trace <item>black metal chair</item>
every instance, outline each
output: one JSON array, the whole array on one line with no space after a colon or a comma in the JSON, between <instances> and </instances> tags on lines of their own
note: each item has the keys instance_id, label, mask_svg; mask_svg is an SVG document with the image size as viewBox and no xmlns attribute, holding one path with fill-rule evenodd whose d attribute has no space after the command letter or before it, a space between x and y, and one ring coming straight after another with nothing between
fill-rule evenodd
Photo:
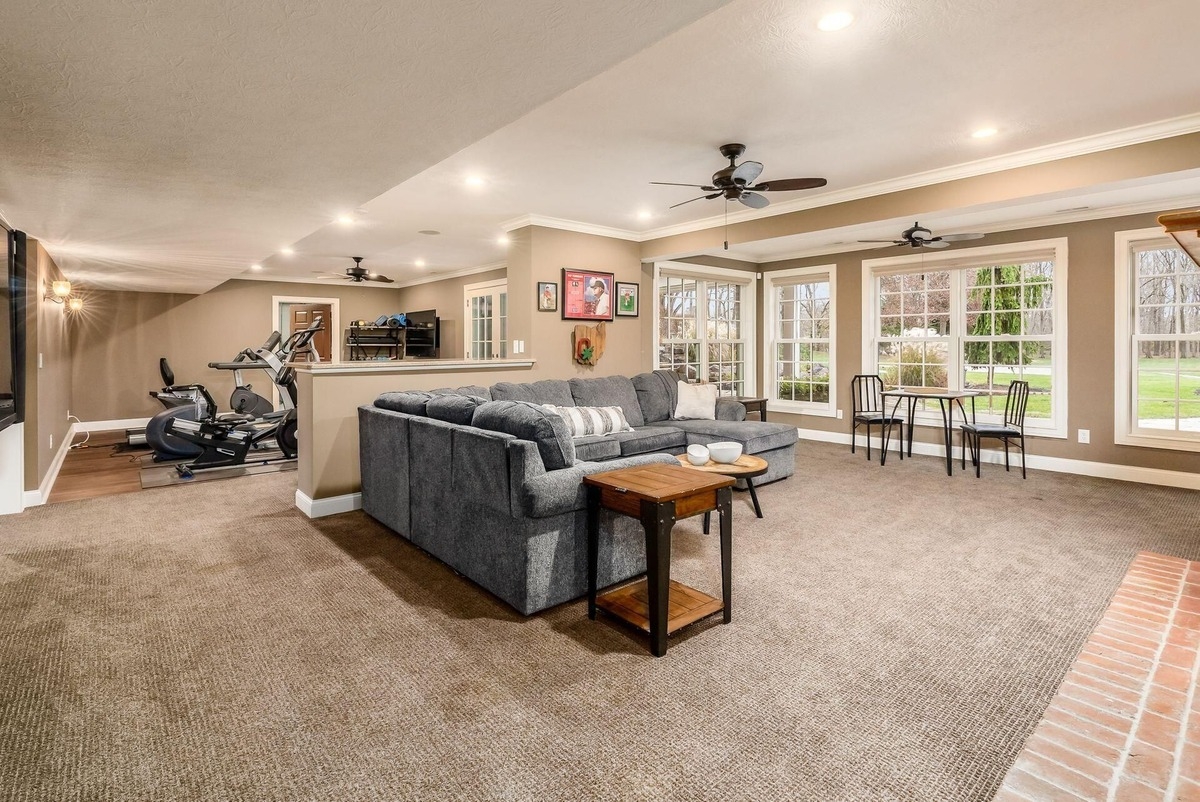
<instances>
[{"instance_id":1,"label":"black metal chair","mask_svg":"<svg viewBox=\"0 0 1200 802\"><path fill-rule=\"evenodd\" d=\"M1010 470L1009 457L1009 441L1016 441L1022 455L1022 479L1027 478L1024 435L1023 428L1029 392L1028 382L1021 380L1014 380L1009 386L1006 398L1003 424L980 424L968 423L961 426L963 440L961 457L962 465L965 469L966 449L970 447L977 478L981 476L981 439L988 438L1003 440L1005 451L1005 465L1006 471Z\"/></svg>"},{"instance_id":2,"label":"black metal chair","mask_svg":"<svg viewBox=\"0 0 1200 802\"><path fill-rule=\"evenodd\" d=\"M904 431L905 421L903 417L890 415L885 410L882 395L884 385L880 376L873 374L860 374L853 377L851 383L851 392L852 414L851 418L852 454L856 449L856 431L861 426L866 426L867 444L867 459L871 460L871 426L880 425L882 441L881 449L886 451L890 427L897 424L900 428L900 443L904 443ZM901 447L901 460L905 456Z\"/></svg>"}]
</instances>

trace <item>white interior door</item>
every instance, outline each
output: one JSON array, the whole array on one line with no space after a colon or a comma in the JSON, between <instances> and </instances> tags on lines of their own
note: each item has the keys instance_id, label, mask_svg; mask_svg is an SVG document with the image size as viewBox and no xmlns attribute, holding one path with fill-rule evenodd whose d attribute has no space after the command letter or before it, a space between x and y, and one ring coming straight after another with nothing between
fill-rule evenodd
<instances>
[{"instance_id":1,"label":"white interior door","mask_svg":"<svg viewBox=\"0 0 1200 802\"><path fill-rule=\"evenodd\" d=\"M482 285L470 285L464 289L466 314L464 353L467 359L487 360L507 357L507 290L505 282L493 283Z\"/></svg>"}]
</instances>

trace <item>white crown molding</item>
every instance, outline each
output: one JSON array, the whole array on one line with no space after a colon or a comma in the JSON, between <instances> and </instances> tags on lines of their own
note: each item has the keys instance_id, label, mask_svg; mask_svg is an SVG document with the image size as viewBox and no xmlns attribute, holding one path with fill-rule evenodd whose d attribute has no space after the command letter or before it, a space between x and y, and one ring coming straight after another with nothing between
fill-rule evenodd
<instances>
[{"instance_id":1,"label":"white crown molding","mask_svg":"<svg viewBox=\"0 0 1200 802\"><path fill-rule=\"evenodd\" d=\"M1090 208L1071 212L1037 215L1008 219L989 225L970 225L972 230L987 234L1120 217L1151 212L1160 212L1170 209L1200 206L1200 195ZM825 246L817 246L762 258L758 265L768 265L783 261L859 251L887 251L889 246L842 242ZM759 258L744 253L740 258L752 261Z\"/></svg>"},{"instance_id":2,"label":"white crown molding","mask_svg":"<svg viewBox=\"0 0 1200 802\"><path fill-rule=\"evenodd\" d=\"M732 224L774 216L967 178L1193 133L1200 131L1200 113L1185 116L996 156L832 192L808 195L803 198L773 204L767 210L751 210L731 213L727 221ZM708 218L650 230L639 235L639 242L694 232L724 225L725 216L719 215Z\"/></svg>"},{"instance_id":3,"label":"white crown molding","mask_svg":"<svg viewBox=\"0 0 1200 802\"><path fill-rule=\"evenodd\" d=\"M502 224L503 230L507 232L530 226L537 226L636 242L644 241L647 237L641 233L618 228L538 215L529 214L508 221Z\"/></svg>"},{"instance_id":4,"label":"white crown molding","mask_svg":"<svg viewBox=\"0 0 1200 802\"><path fill-rule=\"evenodd\" d=\"M488 272L495 270L507 268L507 262L498 262L424 277L410 281L397 283L394 288L401 288L426 284Z\"/></svg>"}]
</instances>

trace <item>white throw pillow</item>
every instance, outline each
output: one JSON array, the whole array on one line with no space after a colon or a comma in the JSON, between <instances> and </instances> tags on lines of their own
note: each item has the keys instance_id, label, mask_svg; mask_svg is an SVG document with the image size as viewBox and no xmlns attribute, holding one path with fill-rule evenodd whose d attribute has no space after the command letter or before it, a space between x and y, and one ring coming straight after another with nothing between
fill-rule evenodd
<instances>
[{"instance_id":1,"label":"white throw pillow","mask_svg":"<svg viewBox=\"0 0 1200 802\"><path fill-rule=\"evenodd\" d=\"M719 389L713 384L689 384L679 380L677 394L677 404L673 414L673 419L694 419L715 420L715 411Z\"/></svg>"},{"instance_id":2,"label":"white throw pillow","mask_svg":"<svg viewBox=\"0 0 1200 802\"><path fill-rule=\"evenodd\" d=\"M577 438L598 435L606 435L614 432L633 431L628 423L621 408L616 406L596 407L571 407L546 404L544 407L563 418L573 438Z\"/></svg>"}]
</instances>

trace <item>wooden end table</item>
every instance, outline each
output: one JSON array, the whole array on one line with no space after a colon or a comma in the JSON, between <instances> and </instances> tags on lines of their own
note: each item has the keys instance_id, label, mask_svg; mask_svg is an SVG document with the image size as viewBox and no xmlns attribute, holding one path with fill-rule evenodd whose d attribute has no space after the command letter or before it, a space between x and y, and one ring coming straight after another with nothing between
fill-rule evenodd
<instances>
[{"instance_id":1,"label":"wooden end table","mask_svg":"<svg viewBox=\"0 0 1200 802\"><path fill-rule=\"evenodd\" d=\"M587 493L588 566L588 616L594 621L598 608L649 633L650 649L655 656L665 655L668 635L692 623L722 611L724 623L731 621L732 487L735 479L671 465L656 463L638 467L589 475L583 478ZM718 599L670 579L671 531L676 520L715 510L719 510L723 599ZM598 596L597 590L599 519L601 508L640 519L645 533L647 573L645 578Z\"/></svg>"},{"instance_id":2,"label":"wooden end table","mask_svg":"<svg viewBox=\"0 0 1200 802\"><path fill-rule=\"evenodd\" d=\"M710 459L706 464L698 466L692 465L688 460L686 455L678 455L677 458L682 467L731 477L735 479L744 479L751 497L756 515L759 519L764 518L761 509L753 483L753 478L764 475L769 467L767 461L757 456L744 454L732 463L720 463ZM709 531L709 513L705 513L704 526L703 530L706 535Z\"/></svg>"},{"instance_id":3,"label":"wooden end table","mask_svg":"<svg viewBox=\"0 0 1200 802\"><path fill-rule=\"evenodd\" d=\"M743 404L747 410L747 414L755 410L759 411L760 420L764 422L767 421L767 398L763 397L736 397L736 400Z\"/></svg>"}]
</instances>

